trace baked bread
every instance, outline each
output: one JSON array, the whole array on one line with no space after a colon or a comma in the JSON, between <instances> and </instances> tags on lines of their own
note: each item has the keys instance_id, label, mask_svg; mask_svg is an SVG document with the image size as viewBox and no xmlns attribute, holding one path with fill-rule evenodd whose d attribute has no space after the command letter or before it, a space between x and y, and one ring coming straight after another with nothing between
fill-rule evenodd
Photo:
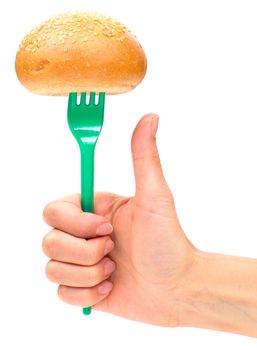
<instances>
[{"instance_id":1,"label":"baked bread","mask_svg":"<svg viewBox=\"0 0 257 350\"><path fill-rule=\"evenodd\" d=\"M120 22L100 14L96 13L77 12L58 15L44 22L29 33L22 42L16 56L16 72L19 80L29 91L42 95L67 95L71 92L104 92L108 94L117 94L126 92L136 87L145 76L147 64L145 53L135 36Z\"/></svg>"}]
</instances>

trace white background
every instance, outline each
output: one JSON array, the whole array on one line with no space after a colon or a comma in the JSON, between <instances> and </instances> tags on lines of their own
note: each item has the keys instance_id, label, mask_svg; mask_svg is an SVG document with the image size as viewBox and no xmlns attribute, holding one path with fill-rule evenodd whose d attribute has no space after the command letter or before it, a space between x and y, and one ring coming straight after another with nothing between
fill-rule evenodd
<instances>
[{"instance_id":1,"label":"white background","mask_svg":"<svg viewBox=\"0 0 257 350\"><path fill-rule=\"evenodd\" d=\"M199 329L166 329L132 322L110 315L94 311L90 317L83 317L80 309L63 303L57 297L55 285L47 281L44 274L46 260L41 251L41 238L50 229L43 223L41 212L47 202L66 194L79 191L79 155L77 146L66 125L66 98L41 97L29 93L17 81L14 69L15 54L21 40L35 25L57 13L76 10L95 10L121 20L136 34L148 57L148 71L144 82L131 93L107 98L104 128L97 146L95 188L130 195L135 190L130 153L130 139L133 128L142 114L152 111L160 115L158 142L162 161L166 176L174 194L181 223L191 241L200 249L235 255L257 257L257 183L257 102L257 1L218 0L212 1L187 0L169 1L68 0L56 1L9 0L0 2L0 89L1 101L0 148L1 170L0 195L1 217L0 256L0 318L1 322L0 349L16 349L114 349L223 349L257 349L257 339Z\"/></svg>"}]
</instances>

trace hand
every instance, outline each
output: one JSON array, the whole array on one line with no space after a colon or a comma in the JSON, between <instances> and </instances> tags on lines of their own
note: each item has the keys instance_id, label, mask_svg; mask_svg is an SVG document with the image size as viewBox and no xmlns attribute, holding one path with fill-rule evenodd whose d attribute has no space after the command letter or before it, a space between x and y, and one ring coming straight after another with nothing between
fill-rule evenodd
<instances>
[{"instance_id":1,"label":"hand","mask_svg":"<svg viewBox=\"0 0 257 350\"><path fill-rule=\"evenodd\" d=\"M82 213L80 205L80 195L75 195L53 202L46 206L44 213L45 221L54 229L43 239L43 249L46 255L51 258L46 268L46 273L49 279L59 284L58 292L61 299L68 303L84 306L93 305L93 308L118 315L126 318L164 326L175 326L179 324L180 307L178 301L184 277L192 263L194 248L185 235L180 225L176 212L172 195L166 182L162 170L157 150L155 136L158 125L158 116L150 114L142 118L135 129L132 139L132 149L136 186L135 196L128 198L108 193L95 193L95 214Z\"/></svg>"}]
</instances>

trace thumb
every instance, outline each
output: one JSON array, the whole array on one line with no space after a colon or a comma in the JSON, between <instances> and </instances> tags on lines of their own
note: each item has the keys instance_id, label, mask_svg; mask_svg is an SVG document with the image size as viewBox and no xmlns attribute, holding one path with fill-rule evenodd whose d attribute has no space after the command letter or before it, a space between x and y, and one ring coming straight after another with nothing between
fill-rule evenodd
<instances>
[{"instance_id":1,"label":"thumb","mask_svg":"<svg viewBox=\"0 0 257 350\"><path fill-rule=\"evenodd\" d=\"M138 123L133 133L131 144L136 186L136 196L138 199L149 200L155 200L160 196L165 198L171 196L171 193L164 177L157 148L155 135L158 127L159 117L154 114L147 114Z\"/></svg>"}]
</instances>

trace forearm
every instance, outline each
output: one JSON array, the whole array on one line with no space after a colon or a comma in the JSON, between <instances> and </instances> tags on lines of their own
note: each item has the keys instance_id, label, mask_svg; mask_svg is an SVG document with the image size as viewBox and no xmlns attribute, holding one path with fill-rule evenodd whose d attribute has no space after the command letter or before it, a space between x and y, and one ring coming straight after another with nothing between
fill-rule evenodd
<instances>
[{"instance_id":1,"label":"forearm","mask_svg":"<svg viewBox=\"0 0 257 350\"><path fill-rule=\"evenodd\" d=\"M180 313L180 325L213 329L217 330L237 333L245 335L257 337L257 259L243 258L195 251L192 267L184 281L182 297L182 305Z\"/></svg>"}]
</instances>

